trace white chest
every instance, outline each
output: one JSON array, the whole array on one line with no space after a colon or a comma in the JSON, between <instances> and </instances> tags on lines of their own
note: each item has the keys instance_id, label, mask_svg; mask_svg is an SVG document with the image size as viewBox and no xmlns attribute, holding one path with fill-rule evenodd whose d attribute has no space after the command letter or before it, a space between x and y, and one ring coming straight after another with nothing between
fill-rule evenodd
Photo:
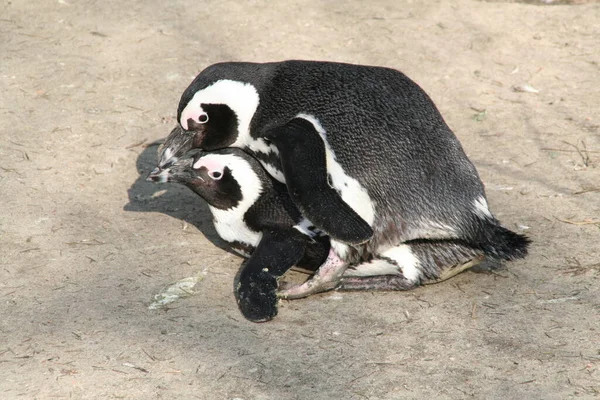
<instances>
[{"instance_id":1,"label":"white chest","mask_svg":"<svg viewBox=\"0 0 600 400\"><path fill-rule=\"evenodd\" d=\"M255 247L257 247L262 237L262 233L254 231L248 228L243 219L243 213L237 212L237 209L221 210L211 207L215 229L222 239L228 242L238 242Z\"/></svg>"}]
</instances>

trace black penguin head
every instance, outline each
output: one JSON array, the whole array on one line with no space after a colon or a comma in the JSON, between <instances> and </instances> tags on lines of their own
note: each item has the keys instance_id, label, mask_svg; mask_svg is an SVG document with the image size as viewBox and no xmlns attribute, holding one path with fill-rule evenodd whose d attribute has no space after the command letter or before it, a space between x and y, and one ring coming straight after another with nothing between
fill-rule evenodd
<instances>
[{"instance_id":1,"label":"black penguin head","mask_svg":"<svg viewBox=\"0 0 600 400\"><path fill-rule=\"evenodd\" d=\"M249 83L237 80L223 78L224 73L218 73L218 68L226 68L221 65L217 64L202 72L183 93L179 104L177 117L179 125L171 133L163 146L159 168L163 168L176 160L188 151L195 148L207 151L212 151L228 147L244 147L249 139L249 131L250 123L258 107L259 97L256 87Z\"/></svg>"},{"instance_id":2,"label":"black penguin head","mask_svg":"<svg viewBox=\"0 0 600 400\"><path fill-rule=\"evenodd\" d=\"M249 208L256 200L262 191L263 185L260 178L254 171L251 165L243 158L229 152L221 152L217 153L198 153L194 157L181 159L162 170L156 169L148 176L148 180L158 182L173 182L184 184L203 198L212 206L218 209L227 210L234 208L239 208L244 202L244 209Z\"/></svg>"}]
</instances>

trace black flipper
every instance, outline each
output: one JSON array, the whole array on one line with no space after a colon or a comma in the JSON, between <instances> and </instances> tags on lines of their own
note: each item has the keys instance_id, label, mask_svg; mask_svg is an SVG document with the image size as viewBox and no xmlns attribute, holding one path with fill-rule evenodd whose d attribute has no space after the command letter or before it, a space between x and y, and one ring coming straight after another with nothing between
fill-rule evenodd
<instances>
[{"instance_id":1,"label":"black flipper","mask_svg":"<svg viewBox=\"0 0 600 400\"><path fill-rule=\"evenodd\" d=\"M243 315L249 320L255 322L264 322L273 319L277 313L277 297L276 293L278 285L277 280L303 257L307 243L307 238L294 228L279 230L264 230L262 239L253 254L244 264L236 290L238 304Z\"/></svg>"},{"instance_id":2,"label":"black flipper","mask_svg":"<svg viewBox=\"0 0 600 400\"><path fill-rule=\"evenodd\" d=\"M363 243L371 239L373 232L369 224L360 217L348 204L343 201L335 189L330 186L327 180L326 154L324 142L312 123L302 118L294 118L284 125L268 132L264 137L273 143L278 149L282 167L290 195L304 216L310 220L313 224L333 238L342 242L355 245Z\"/></svg>"}]
</instances>

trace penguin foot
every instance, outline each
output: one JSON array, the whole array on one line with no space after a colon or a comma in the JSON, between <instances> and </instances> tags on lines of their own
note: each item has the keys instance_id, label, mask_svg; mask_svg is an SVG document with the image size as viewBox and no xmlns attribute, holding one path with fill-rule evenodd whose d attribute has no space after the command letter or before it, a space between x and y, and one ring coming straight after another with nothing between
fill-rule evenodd
<instances>
[{"instance_id":1,"label":"penguin foot","mask_svg":"<svg viewBox=\"0 0 600 400\"><path fill-rule=\"evenodd\" d=\"M347 267L347 263L340 259L334 251L330 250L329 255L326 261L318 270L314 277L299 285L294 285L278 292L277 296L284 299L296 299L306 297L310 295L327 291L337 288L340 282L342 276Z\"/></svg>"},{"instance_id":2,"label":"penguin foot","mask_svg":"<svg viewBox=\"0 0 600 400\"><path fill-rule=\"evenodd\" d=\"M275 277L269 276L251 277L244 282L240 282L237 291L238 305L245 318L253 322L265 322L274 318L278 313L277 304L278 300L276 291L277 287L277 281Z\"/></svg>"}]
</instances>

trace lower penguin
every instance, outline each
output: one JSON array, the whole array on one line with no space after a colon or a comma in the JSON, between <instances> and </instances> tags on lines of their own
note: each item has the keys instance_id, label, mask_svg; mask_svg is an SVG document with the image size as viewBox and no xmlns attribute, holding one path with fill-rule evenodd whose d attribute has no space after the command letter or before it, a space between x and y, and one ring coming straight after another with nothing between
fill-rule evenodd
<instances>
[{"instance_id":1,"label":"lower penguin","mask_svg":"<svg viewBox=\"0 0 600 400\"><path fill-rule=\"evenodd\" d=\"M304 219L290 198L286 186L270 177L257 160L240 149L229 148L209 153L197 153L190 157L181 159L164 170L155 170L149 175L148 180L158 182L174 182L184 184L207 202L212 215L215 228L220 237L231 245L233 250L246 258L235 291L240 310L247 319L257 322L269 321L276 316L278 279L294 265L314 271L326 260L330 249L330 239L314 230L310 221Z\"/></svg>"},{"instance_id":2,"label":"lower penguin","mask_svg":"<svg viewBox=\"0 0 600 400\"><path fill-rule=\"evenodd\" d=\"M294 299L333 289L344 290L409 290L422 285L446 280L486 259L497 260L511 260L525 255L530 240L503 227L491 215L484 200L478 199L474 204L471 222L462 229L464 234L456 235L455 229L440 224L424 223L414 239L396 240L386 232L378 232L374 240L360 247L348 247L341 251L335 248L336 242L316 231L310 222L303 217L292 201L285 185L270 177L255 158L239 149L230 148L209 153L197 153L190 157L181 159L164 169L155 169L147 179L157 182L175 182L184 184L207 201L217 233L237 252L248 259L243 266L236 292L239 307L246 318L257 323L270 320L277 315L277 298ZM278 279L294 265L316 272L315 276L300 285L278 289Z\"/></svg>"}]
</instances>

